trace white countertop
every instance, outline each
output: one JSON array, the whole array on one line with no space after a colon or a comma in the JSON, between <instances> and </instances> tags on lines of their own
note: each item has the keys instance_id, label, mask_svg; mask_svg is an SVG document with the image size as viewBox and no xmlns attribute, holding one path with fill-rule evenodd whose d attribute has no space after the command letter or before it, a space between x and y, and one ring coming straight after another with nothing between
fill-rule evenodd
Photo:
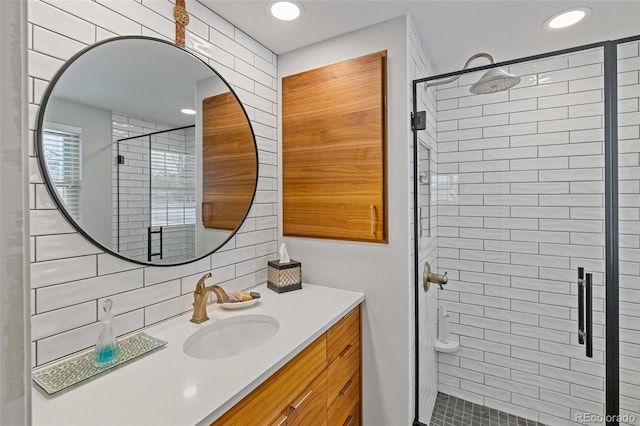
<instances>
[{"instance_id":1,"label":"white countertop","mask_svg":"<svg viewBox=\"0 0 640 426\"><path fill-rule=\"evenodd\" d=\"M208 313L210 321L197 325L190 322L190 313L143 330L148 334L169 341L168 345L161 349L57 396L47 397L34 385L32 400L33 425L102 425L106 426L135 425L208 425L219 417L328 329L347 313L364 300L364 294L304 283L302 290L278 294L261 285L256 290L263 296L256 305L240 310L225 310L214 304L209 306ZM274 316L279 321L279 329L272 339L260 346L230 358L214 360L198 360L184 354L183 345L188 335L216 320L245 314L262 314Z\"/></svg>"}]
</instances>

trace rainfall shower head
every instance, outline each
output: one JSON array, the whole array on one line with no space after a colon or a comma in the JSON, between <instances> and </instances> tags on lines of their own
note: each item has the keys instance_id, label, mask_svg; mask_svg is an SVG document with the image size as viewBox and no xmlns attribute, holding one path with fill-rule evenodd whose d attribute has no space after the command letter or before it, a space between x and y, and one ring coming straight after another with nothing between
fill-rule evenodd
<instances>
[{"instance_id":1,"label":"rainfall shower head","mask_svg":"<svg viewBox=\"0 0 640 426\"><path fill-rule=\"evenodd\" d=\"M509 89L520 83L521 79L519 76L506 72L499 68L494 68L489 70L481 77L479 81L472 85L469 90L474 95L493 93ZM468 68L471 62L478 58L483 57L489 60L491 64L495 64L493 57L487 53L477 53L469 58L464 65L463 70ZM458 80L461 75L457 75L445 80L438 80L434 82L427 82L427 87L445 84Z\"/></svg>"},{"instance_id":2,"label":"rainfall shower head","mask_svg":"<svg viewBox=\"0 0 640 426\"><path fill-rule=\"evenodd\" d=\"M521 79L519 76L505 72L505 71L499 68L489 69L478 81L470 87L470 92L473 94L488 94L510 89L520 83Z\"/></svg>"}]
</instances>

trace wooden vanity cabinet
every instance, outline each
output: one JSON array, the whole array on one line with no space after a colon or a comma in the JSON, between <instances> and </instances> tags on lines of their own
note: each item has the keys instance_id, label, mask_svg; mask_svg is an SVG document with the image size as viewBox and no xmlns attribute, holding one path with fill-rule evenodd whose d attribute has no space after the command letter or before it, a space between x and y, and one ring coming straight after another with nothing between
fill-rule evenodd
<instances>
[{"instance_id":1,"label":"wooden vanity cabinet","mask_svg":"<svg viewBox=\"0 0 640 426\"><path fill-rule=\"evenodd\" d=\"M359 426L361 422L360 408L361 392L360 307L358 306L294 358L212 424L212 426L234 425L271 426Z\"/></svg>"},{"instance_id":2,"label":"wooden vanity cabinet","mask_svg":"<svg viewBox=\"0 0 640 426\"><path fill-rule=\"evenodd\" d=\"M360 324L360 311L359 306L343 318L327 332L328 390L328 397L327 401L329 426L342 426L350 422L354 426L356 418L351 415L361 401L361 381L360 377L361 365Z\"/></svg>"}]
</instances>

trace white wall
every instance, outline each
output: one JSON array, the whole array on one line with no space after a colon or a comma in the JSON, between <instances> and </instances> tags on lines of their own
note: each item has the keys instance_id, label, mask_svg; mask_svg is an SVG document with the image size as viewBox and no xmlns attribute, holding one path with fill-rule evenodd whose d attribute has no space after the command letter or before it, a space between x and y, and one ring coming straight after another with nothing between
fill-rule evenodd
<instances>
[{"instance_id":1,"label":"white wall","mask_svg":"<svg viewBox=\"0 0 640 426\"><path fill-rule=\"evenodd\" d=\"M110 196L111 192L111 179L113 163L111 141L111 111L55 97L51 97L48 102L48 106L45 125L49 123L62 124L82 128L82 179L80 201L80 221L89 234L108 248L111 244L111 222L112 200Z\"/></svg>"},{"instance_id":2,"label":"white wall","mask_svg":"<svg viewBox=\"0 0 640 426\"><path fill-rule=\"evenodd\" d=\"M26 4L21 1L0 1L0 294L0 401L0 425L19 425L30 424L30 395L31 377L28 361L30 352L28 323L29 305L26 285L29 281L27 227L28 229L27 155L26 60L27 29L26 22Z\"/></svg>"},{"instance_id":3,"label":"white wall","mask_svg":"<svg viewBox=\"0 0 640 426\"><path fill-rule=\"evenodd\" d=\"M147 267L124 261L102 252L79 235L50 203L32 147L30 151L30 190L34 197L31 213L31 312L33 364L41 364L95 344L99 331L97 320L99 303L106 297L114 299L114 327L118 334L129 332L190 310L194 285L204 272L212 271L213 275L207 284L220 283L229 290L254 286L266 281L266 263L277 252L276 123L276 55L195 0L186 0L190 18L186 37L187 47L213 66L229 81L245 106L257 137L260 164L258 190L248 218L236 236L219 251L196 262L178 267ZM29 101L30 129L34 129L40 99L49 81L66 60L86 46L100 40L118 35L143 35L174 39L175 25L172 13L174 4L169 1L102 0L93 2L83 0L53 1L30 0L28 31L32 36L29 42Z\"/></svg>"},{"instance_id":4,"label":"white wall","mask_svg":"<svg viewBox=\"0 0 640 426\"><path fill-rule=\"evenodd\" d=\"M330 39L280 56L278 60L279 88L282 77L382 50L387 50L388 138L387 148L388 216L389 244L379 244L300 238L283 238L289 247L291 257L302 262L303 281L363 292L366 296L363 312L363 424L381 426L410 424L414 417L412 364L415 354L410 350L413 329L412 278L410 274L410 236L413 231L410 219L410 206L412 202L408 188L410 180L409 117L407 54L407 18L404 16Z\"/></svg>"}]
</instances>

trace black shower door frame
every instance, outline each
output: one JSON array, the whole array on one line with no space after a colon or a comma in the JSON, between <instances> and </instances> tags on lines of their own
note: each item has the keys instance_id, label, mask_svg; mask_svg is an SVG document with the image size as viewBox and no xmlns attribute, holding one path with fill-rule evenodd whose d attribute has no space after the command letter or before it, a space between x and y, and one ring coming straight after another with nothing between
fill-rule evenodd
<instances>
[{"instance_id":1,"label":"black shower door frame","mask_svg":"<svg viewBox=\"0 0 640 426\"><path fill-rule=\"evenodd\" d=\"M151 174L152 166L151 151L152 141L151 137L161 134L175 131L184 130L190 128L195 128L195 124L193 125L188 125L162 130L152 132L134 136L118 139L116 141L116 186L117 190L116 195L117 212L116 213L116 225L117 229L116 240L116 252L120 253L120 173L120 157L120 143L131 140L147 138L149 145L149 167L150 171L149 180L149 190L151 193L152 187L152 183ZM150 215L152 210L151 198L150 196L149 205ZM160 240L162 240L162 234L160 234ZM148 262L152 261L149 257ZM149 244L150 242L150 234L149 236Z\"/></svg>"},{"instance_id":2,"label":"black shower door frame","mask_svg":"<svg viewBox=\"0 0 640 426\"><path fill-rule=\"evenodd\" d=\"M618 418L620 406L619 373L619 241L618 222L619 218L618 191L618 106L617 53L618 45L631 42L640 41L640 35L620 39L595 43L506 61L413 80L412 85L412 104L411 127L413 134L413 169L414 253L414 276L415 366L415 411L414 426L424 426L419 420L419 327L419 226L418 208L419 204L418 147L418 131L413 120L417 115L417 97L418 85L427 82L495 68L598 48L602 48L604 53L604 75L605 191L605 287L606 306L605 357L606 362L605 395L607 426L619 426Z\"/></svg>"}]
</instances>

